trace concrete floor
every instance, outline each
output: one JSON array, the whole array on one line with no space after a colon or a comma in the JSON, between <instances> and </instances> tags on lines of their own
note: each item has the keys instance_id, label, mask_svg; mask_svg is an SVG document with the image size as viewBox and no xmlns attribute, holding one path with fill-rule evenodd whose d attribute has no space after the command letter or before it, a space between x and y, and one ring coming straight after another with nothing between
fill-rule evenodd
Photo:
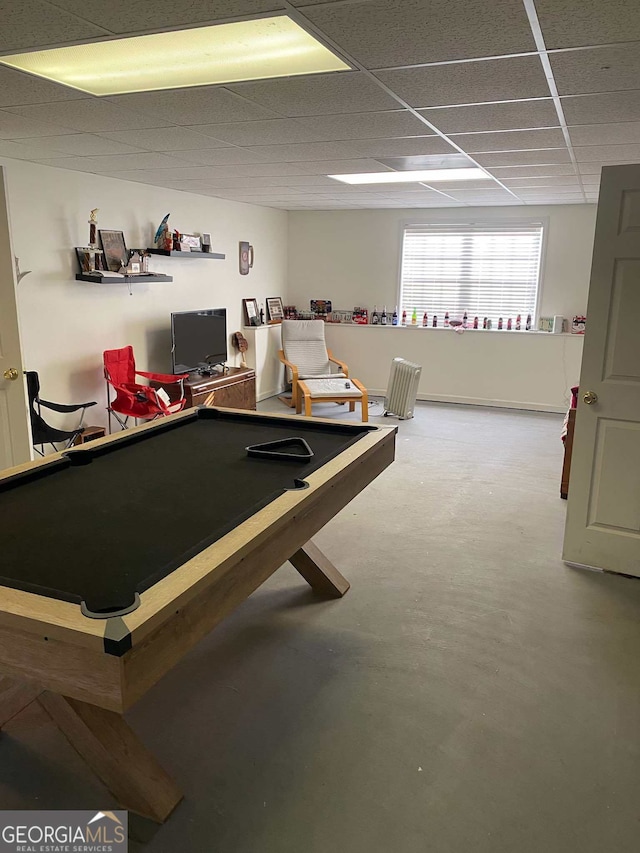
<instances>
[{"instance_id":1,"label":"concrete floor","mask_svg":"<svg viewBox=\"0 0 640 853\"><path fill-rule=\"evenodd\" d=\"M291 566L285 566L142 700L129 720L185 791L185 800L163 828L132 818L133 853L344 853L637 853L639 843L640 582L618 576L570 570L559 560L566 504L559 499L561 415L420 403L415 420L399 423L397 461L315 538L353 584L350 593L341 601L317 601ZM33 707L11 722L0 742L0 808L111 808L112 800L41 713ZM330 404L315 411L337 417L343 410Z\"/></svg>"}]
</instances>

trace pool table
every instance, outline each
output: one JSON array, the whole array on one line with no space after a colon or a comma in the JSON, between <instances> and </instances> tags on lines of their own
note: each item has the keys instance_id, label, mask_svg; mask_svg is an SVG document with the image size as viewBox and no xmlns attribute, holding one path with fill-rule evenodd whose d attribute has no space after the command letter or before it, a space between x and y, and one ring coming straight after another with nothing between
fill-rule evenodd
<instances>
[{"instance_id":1,"label":"pool table","mask_svg":"<svg viewBox=\"0 0 640 853\"><path fill-rule=\"evenodd\" d=\"M340 597L350 588L346 580L310 539L394 460L395 428L203 407L194 409L7 471L0 478L0 728L32 701L39 701L80 754L124 807L162 823L182 798L180 790L126 723L123 714L202 638L288 559L317 593Z\"/></svg>"}]
</instances>

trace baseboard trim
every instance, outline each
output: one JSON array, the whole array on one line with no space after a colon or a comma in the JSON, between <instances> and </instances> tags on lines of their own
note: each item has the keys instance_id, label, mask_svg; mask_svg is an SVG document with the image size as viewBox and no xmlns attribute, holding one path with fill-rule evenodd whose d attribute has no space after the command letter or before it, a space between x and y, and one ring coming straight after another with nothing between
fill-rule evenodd
<instances>
[{"instance_id":1,"label":"baseboard trim","mask_svg":"<svg viewBox=\"0 0 640 853\"><path fill-rule=\"evenodd\" d=\"M261 402L266 399L280 395L284 393L284 385L274 389L273 389L259 393L256 398L257 402Z\"/></svg>"},{"instance_id":2,"label":"baseboard trim","mask_svg":"<svg viewBox=\"0 0 640 853\"><path fill-rule=\"evenodd\" d=\"M564 407L551 404L536 403L525 401L513 401L443 395L431 395L418 393L417 397L418 401L447 403L491 407L514 409L564 414L569 406L568 402ZM369 396L386 397L386 389L375 389L369 388Z\"/></svg>"}]
</instances>

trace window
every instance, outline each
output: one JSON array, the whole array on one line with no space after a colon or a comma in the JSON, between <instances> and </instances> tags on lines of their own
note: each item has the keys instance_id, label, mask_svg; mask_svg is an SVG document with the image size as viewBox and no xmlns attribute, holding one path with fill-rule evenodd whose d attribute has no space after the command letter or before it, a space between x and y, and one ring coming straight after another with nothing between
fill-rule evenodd
<instances>
[{"instance_id":1,"label":"window","mask_svg":"<svg viewBox=\"0 0 640 853\"><path fill-rule=\"evenodd\" d=\"M539 280L543 227L540 222L522 225L497 226L485 225L408 225L404 230L400 292L400 311L405 310L409 319L415 308L419 324L427 311L430 325L435 314L438 318L438 325L442 326L445 313L449 312L450 318L462 318L466 310L470 325L476 315L481 328L485 317L491 319L493 328L497 328L499 318L503 318L505 328L510 317L514 324L519 314L524 329L527 316L535 317Z\"/></svg>"}]
</instances>

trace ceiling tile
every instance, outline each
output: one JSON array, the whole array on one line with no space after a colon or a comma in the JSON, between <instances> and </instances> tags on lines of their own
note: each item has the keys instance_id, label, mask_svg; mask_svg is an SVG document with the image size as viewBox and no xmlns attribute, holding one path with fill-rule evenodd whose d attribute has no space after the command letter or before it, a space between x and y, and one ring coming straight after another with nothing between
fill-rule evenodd
<instances>
[{"instance_id":1,"label":"ceiling tile","mask_svg":"<svg viewBox=\"0 0 640 853\"><path fill-rule=\"evenodd\" d=\"M317 141L343 140L369 138L383 138L407 136L423 136L431 133L427 126L408 110L398 110L385 112L357 113L350 115L341 115L310 117L301 118L297 120L301 126L309 130L321 138Z\"/></svg>"},{"instance_id":2,"label":"ceiling tile","mask_svg":"<svg viewBox=\"0 0 640 853\"><path fill-rule=\"evenodd\" d=\"M522 4L516 0L494 0L489 4L481 0L411 0L372 0L362 3L330 4L305 8L305 15L342 49L369 68L377 68L523 52L535 49L535 45Z\"/></svg>"},{"instance_id":3,"label":"ceiling tile","mask_svg":"<svg viewBox=\"0 0 640 853\"><path fill-rule=\"evenodd\" d=\"M560 96L639 89L640 77L640 43L621 46L562 52L548 54Z\"/></svg>"},{"instance_id":4,"label":"ceiling tile","mask_svg":"<svg viewBox=\"0 0 640 853\"><path fill-rule=\"evenodd\" d=\"M130 145L126 145L112 140L103 138L92 134L70 134L62 136L51 136L34 139L15 140L20 142L31 143L32 149L39 151L38 159L63 155L85 156L136 153L140 153L140 149Z\"/></svg>"},{"instance_id":5,"label":"ceiling tile","mask_svg":"<svg viewBox=\"0 0 640 853\"><path fill-rule=\"evenodd\" d=\"M272 111L251 102L222 87L201 87L199 88L159 91L110 96L107 100L114 106L136 112L137 116L153 117L163 119L156 127L167 123L181 125L201 125L216 122L246 121L277 117ZM149 127L154 125L131 122L131 126Z\"/></svg>"},{"instance_id":6,"label":"ceiling tile","mask_svg":"<svg viewBox=\"0 0 640 853\"><path fill-rule=\"evenodd\" d=\"M223 171L225 175L252 176L284 176L305 174L304 164L296 162L290 164L286 163L261 163L237 165L225 165Z\"/></svg>"},{"instance_id":7,"label":"ceiling tile","mask_svg":"<svg viewBox=\"0 0 640 853\"><path fill-rule=\"evenodd\" d=\"M94 98L83 98L85 99L56 103L6 107L7 111L37 121L58 123L78 131L86 131L90 129L92 133L114 130L122 130L134 127L160 127L169 123L163 119L136 113L102 99Z\"/></svg>"},{"instance_id":8,"label":"ceiling tile","mask_svg":"<svg viewBox=\"0 0 640 853\"><path fill-rule=\"evenodd\" d=\"M388 110L398 108L398 102L361 72L341 72L232 84L228 84L226 88L283 116L292 117Z\"/></svg>"},{"instance_id":9,"label":"ceiling tile","mask_svg":"<svg viewBox=\"0 0 640 853\"><path fill-rule=\"evenodd\" d=\"M604 3L600 0L536 0L536 7L546 45L548 49L640 40L640 17L637 4L632 0L608 0Z\"/></svg>"},{"instance_id":10,"label":"ceiling tile","mask_svg":"<svg viewBox=\"0 0 640 853\"><path fill-rule=\"evenodd\" d=\"M456 134L450 137L468 153L502 151L510 151L545 148L556 148L565 146L563 135L561 129L542 129L538 130L508 131L496 133Z\"/></svg>"},{"instance_id":11,"label":"ceiling tile","mask_svg":"<svg viewBox=\"0 0 640 853\"><path fill-rule=\"evenodd\" d=\"M109 35L109 31L88 21L85 14L77 17L44 0L29 0L29 2L2 3L2 25L0 29L0 49L3 53L18 52L24 48L65 43Z\"/></svg>"},{"instance_id":12,"label":"ceiling tile","mask_svg":"<svg viewBox=\"0 0 640 853\"><path fill-rule=\"evenodd\" d=\"M186 150L182 151L176 156L186 163L192 163L201 165L218 166L223 166L227 164L232 164L236 165L248 163L255 163L261 160L265 161L267 158L260 153L260 149L247 149L230 147L228 148L221 148Z\"/></svg>"},{"instance_id":13,"label":"ceiling tile","mask_svg":"<svg viewBox=\"0 0 640 853\"><path fill-rule=\"evenodd\" d=\"M41 157L45 156L42 149L39 145L39 139L30 139L15 141L0 139L0 156L21 160L37 160Z\"/></svg>"},{"instance_id":14,"label":"ceiling tile","mask_svg":"<svg viewBox=\"0 0 640 853\"><path fill-rule=\"evenodd\" d=\"M552 165L531 165L519 166L491 167L490 171L501 179L513 177L548 176L562 175L560 176L575 175L575 169L571 164L561 165Z\"/></svg>"},{"instance_id":15,"label":"ceiling tile","mask_svg":"<svg viewBox=\"0 0 640 853\"><path fill-rule=\"evenodd\" d=\"M632 91L562 98L562 104L567 123L571 125L634 121L640 121L640 88Z\"/></svg>"},{"instance_id":16,"label":"ceiling tile","mask_svg":"<svg viewBox=\"0 0 640 853\"><path fill-rule=\"evenodd\" d=\"M541 187L513 188L514 192L523 197L531 197L549 195L579 195L581 191L580 185L572 186L559 186Z\"/></svg>"},{"instance_id":17,"label":"ceiling tile","mask_svg":"<svg viewBox=\"0 0 640 853\"><path fill-rule=\"evenodd\" d=\"M501 152L480 154L474 155L478 162L485 167L501 166L536 165L567 163L571 162L567 147L556 149L545 149L525 151Z\"/></svg>"},{"instance_id":18,"label":"ceiling tile","mask_svg":"<svg viewBox=\"0 0 640 853\"><path fill-rule=\"evenodd\" d=\"M327 137L318 138L318 134L304 127L296 120L283 118L201 125L197 125L192 128L202 135L222 140L228 144L244 146L249 145L275 144L322 141ZM197 147L205 147L204 144Z\"/></svg>"},{"instance_id":19,"label":"ceiling tile","mask_svg":"<svg viewBox=\"0 0 640 853\"><path fill-rule=\"evenodd\" d=\"M165 167L169 168L175 166L175 160L163 154L155 152L142 152L144 153L74 158L69 158L61 162L62 168L69 168L70 161L74 161L79 170L98 173L131 170L158 169ZM49 158L45 165L57 165L56 158ZM43 163L44 159L38 161Z\"/></svg>"},{"instance_id":20,"label":"ceiling tile","mask_svg":"<svg viewBox=\"0 0 640 853\"><path fill-rule=\"evenodd\" d=\"M640 121L634 122L630 121L620 123L587 125L568 128L573 145L583 146L588 145L613 145L629 143L640 143Z\"/></svg>"},{"instance_id":21,"label":"ceiling tile","mask_svg":"<svg viewBox=\"0 0 640 853\"><path fill-rule=\"evenodd\" d=\"M361 159L319 160L300 161L298 164L301 173L325 175L332 174L348 174L362 172L385 171L378 160L363 158Z\"/></svg>"},{"instance_id":22,"label":"ceiling tile","mask_svg":"<svg viewBox=\"0 0 640 853\"><path fill-rule=\"evenodd\" d=\"M426 155L447 154L455 154L455 149L440 136L420 136L412 137L366 140L354 140L354 146L361 155L374 158L418 157Z\"/></svg>"},{"instance_id":23,"label":"ceiling tile","mask_svg":"<svg viewBox=\"0 0 640 853\"><path fill-rule=\"evenodd\" d=\"M243 15L251 15L283 8L282 4L273 0L193 0L180 4L166 0L156 0L151 4L146 0L109 0L109 2L87 4L84 0L56 0L56 5L83 18L119 34L139 31L160 26L167 28L174 26L195 26L205 23L212 23L221 18L230 18Z\"/></svg>"},{"instance_id":24,"label":"ceiling tile","mask_svg":"<svg viewBox=\"0 0 640 853\"><path fill-rule=\"evenodd\" d=\"M574 149L578 162L623 162L636 163L640 161L640 143L636 144L600 146L577 147Z\"/></svg>"},{"instance_id":25,"label":"ceiling tile","mask_svg":"<svg viewBox=\"0 0 640 853\"><path fill-rule=\"evenodd\" d=\"M56 124L34 120L30 118L26 118L4 110L0 110L0 138L9 139L61 135L68 133L73 133L73 129Z\"/></svg>"},{"instance_id":26,"label":"ceiling tile","mask_svg":"<svg viewBox=\"0 0 640 853\"><path fill-rule=\"evenodd\" d=\"M153 183L159 181L189 179L201 179L203 183L211 179L227 174L227 169L208 166L175 166L165 169L112 170L100 172L105 176L138 182Z\"/></svg>"},{"instance_id":27,"label":"ceiling tile","mask_svg":"<svg viewBox=\"0 0 640 853\"><path fill-rule=\"evenodd\" d=\"M269 145L256 147L249 149L258 153L261 159L266 162L280 162L329 160L358 158L358 151L354 142L340 142L334 143L324 142L322 143L307 143L280 145Z\"/></svg>"},{"instance_id":28,"label":"ceiling tile","mask_svg":"<svg viewBox=\"0 0 640 853\"><path fill-rule=\"evenodd\" d=\"M447 134L505 130L542 127L553 127L558 125L558 117L552 99L516 101L460 107L434 108L419 111L440 130Z\"/></svg>"},{"instance_id":29,"label":"ceiling tile","mask_svg":"<svg viewBox=\"0 0 640 853\"><path fill-rule=\"evenodd\" d=\"M67 100L86 98L84 93L45 80L4 66L0 66L0 107Z\"/></svg>"},{"instance_id":30,"label":"ceiling tile","mask_svg":"<svg viewBox=\"0 0 640 853\"><path fill-rule=\"evenodd\" d=\"M412 106L418 108L545 97L550 95L548 86L538 55L442 65L379 72L375 75Z\"/></svg>"},{"instance_id":31,"label":"ceiling tile","mask_svg":"<svg viewBox=\"0 0 640 853\"><path fill-rule=\"evenodd\" d=\"M120 131L107 131L100 133L101 137L113 140L140 148L153 151L175 151L191 149L228 147L226 143L192 129L181 127L165 127L153 129L135 129Z\"/></svg>"},{"instance_id":32,"label":"ceiling tile","mask_svg":"<svg viewBox=\"0 0 640 853\"><path fill-rule=\"evenodd\" d=\"M513 189L525 187L534 188L539 186L544 187L573 186L579 188L577 177L567 176L558 176L541 177L501 178L502 182L507 186Z\"/></svg>"}]
</instances>

